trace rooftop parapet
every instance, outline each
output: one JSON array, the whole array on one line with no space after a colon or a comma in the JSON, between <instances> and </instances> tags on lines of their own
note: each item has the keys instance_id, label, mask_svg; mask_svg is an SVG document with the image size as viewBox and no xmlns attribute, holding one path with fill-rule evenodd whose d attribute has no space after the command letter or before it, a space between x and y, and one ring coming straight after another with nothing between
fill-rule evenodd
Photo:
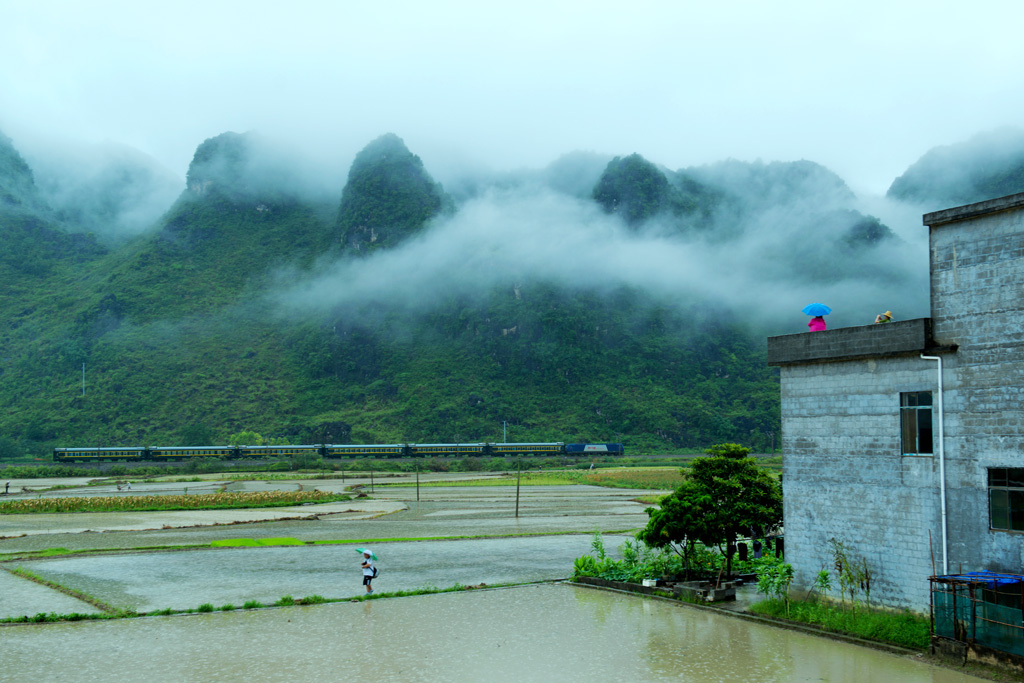
<instances>
[{"instance_id":1,"label":"rooftop parapet","mask_svg":"<svg viewBox=\"0 0 1024 683\"><path fill-rule=\"evenodd\" d=\"M767 350L768 364L777 366L794 364L823 362L916 354L928 351L938 351L932 337L932 318L922 318L910 320L769 337Z\"/></svg>"},{"instance_id":2,"label":"rooftop parapet","mask_svg":"<svg viewBox=\"0 0 1024 683\"><path fill-rule=\"evenodd\" d=\"M923 215L923 224L930 227L936 227L944 224L971 219L991 214L1018 209L1024 207L1024 193L1017 194L929 213Z\"/></svg>"}]
</instances>

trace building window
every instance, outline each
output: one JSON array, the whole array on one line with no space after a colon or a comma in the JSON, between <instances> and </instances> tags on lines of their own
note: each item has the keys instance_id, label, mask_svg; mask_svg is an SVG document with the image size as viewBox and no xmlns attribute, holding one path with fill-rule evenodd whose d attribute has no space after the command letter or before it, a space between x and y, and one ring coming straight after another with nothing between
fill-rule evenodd
<instances>
[{"instance_id":1,"label":"building window","mask_svg":"<svg viewBox=\"0 0 1024 683\"><path fill-rule=\"evenodd\" d=\"M906 392L901 394L901 409L900 407L902 453L906 455L931 455L933 451L932 408L932 392Z\"/></svg>"},{"instance_id":2,"label":"building window","mask_svg":"<svg viewBox=\"0 0 1024 683\"><path fill-rule=\"evenodd\" d=\"M994 529L1016 531L1024 531L1024 468L990 468L988 472L988 480L990 507L990 528Z\"/></svg>"}]
</instances>

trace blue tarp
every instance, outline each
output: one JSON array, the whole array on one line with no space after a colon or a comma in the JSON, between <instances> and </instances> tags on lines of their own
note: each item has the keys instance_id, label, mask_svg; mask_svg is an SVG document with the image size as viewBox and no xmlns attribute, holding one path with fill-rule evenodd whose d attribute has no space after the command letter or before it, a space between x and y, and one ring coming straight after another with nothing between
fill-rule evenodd
<instances>
[{"instance_id":1,"label":"blue tarp","mask_svg":"<svg viewBox=\"0 0 1024 683\"><path fill-rule=\"evenodd\" d=\"M932 577L937 581L942 581L950 583L958 582L973 583L985 583L987 588L994 589L997 585L1002 586L1024 582L1024 575L1005 574L987 571L979 571L960 574L947 575Z\"/></svg>"}]
</instances>

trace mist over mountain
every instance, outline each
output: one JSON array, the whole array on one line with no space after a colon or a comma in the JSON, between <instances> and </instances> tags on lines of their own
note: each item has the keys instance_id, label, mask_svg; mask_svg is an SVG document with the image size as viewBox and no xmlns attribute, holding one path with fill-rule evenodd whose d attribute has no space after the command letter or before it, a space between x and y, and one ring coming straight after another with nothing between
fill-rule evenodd
<instances>
[{"instance_id":1,"label":"mist over mountain","mask_svg":"<svg viewBox=\"0 0 1024 683\"><path fill-rule=\"evenodd\" d=\"M241 201L256 199L270 203L287 203L302 202L311 203L336 202L336 187L332 186L333 174L324 172L321 168L299 157L291 150L255 132L227 132L205 140L196 149L186 175L187 190L194 198L210 194L227 199Z\"/></svg>"},{"instance_id":2,"label":"mist over mountain","mask_svg":"<svg viewBox=\"0 0 1024 683\"><path fill-rule=\"evenodd\" d=\"M42 211L46 208L39 197L32 171L22 156L13 145L11 140L0 132L0 209L8 213L16 211Z\"/></svg>"},{"instance_id":3,"label":"mist over mountain","mask_svg":"<svg viewBox=\"0 0 1024 683\"><path fill-rule=\"evenodd\" d=\"M1018 193L1024 191L1024 130L1017 128L1004 128L979 134L964 142L933 148L907 169L905 173L894 180L887 193L888 197L925 206L925 211L932 211Z\"/></svg>"},{"instance_id":4,"label":"mist over mountain","mask_svg":"<svg viewBox=\"0 0 1024 683\"><path fill-rule=\"evenodd\" d=\"M567 154L542 169L498 172L444 168L444 188L397 134L381 135L356 155L342 188L337 171L309 165L286 148L257 134L227 132L198 144L183 187L171 198L166 176L126 150L46 171L48 193L37 190L31 165L7 139L0 139L0 273L20 288L0 301L0 314L12 323L0 340L0 398L9 408L0 418L0 453L61 445L220 442L246 428L305 442L330 437L361 442L496 440L503 422L514 440L625 441L635 449L672 450L731 440L766 449L778 433L778 388L774 372L764 365L764 335L805 331L804 304L821 300L834 308L829 326L867 324L883 309L903 319L928 315L927 237L917 203L856 196L837 174L814 162L725 162L673 171L637 154L613 157L583 152ZM104 250L86 233L101 235L133 236ZM82 395L82 364L89 389Z\"/></svg>"},{"instance_id":5,"label":"mist over mountain","mask_svg":"<svg viewBox=\"0 0 1024 683\"><path fill-rule=\"evenodd\" d=\"M111 143L91 146L64 145L30 149L27 153L33 169L40 196L54 212L56 218L71 231L91 233L106 244L117 245L150 229L182 192L182 180L150 157L134 149Z\"/></svg>"},{"instance_id":6,"label":"mist over mountain","mask_svg":"<svg viewBox=\"0 0 1024 683\"><path fill-rule=\"evenodd\" d=\"M68 234L59 223L55 214L40 195L31 169L9 139L0 132L0 280L13 300L15 291L20 291L23 282L30 283L34 279L46 276L63 267L98 257L105 251L91 236Z\"/></svg>"}]
</instances>

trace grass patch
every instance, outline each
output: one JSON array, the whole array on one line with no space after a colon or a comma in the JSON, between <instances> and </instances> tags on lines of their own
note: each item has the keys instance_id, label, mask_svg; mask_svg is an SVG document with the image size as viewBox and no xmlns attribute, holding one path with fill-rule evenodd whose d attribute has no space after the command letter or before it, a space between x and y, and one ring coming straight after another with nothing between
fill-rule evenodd
<instances>
[{"instance_id":1,"label":"grass patch","mask_svg":"<svg viewBox=\"0 0 1024 683\"><path fill-rule=\"evenodd\" d=\"M788 611L784 602L780 600L767 600L751 605L750 610L755 613L779 619L785 619L818 626L826 631L840 633L917 650L926 650L930 642L930 623L928 617L909 612L874 609L863 606L852 609L824 602L790 601Z\"/></svg>"},{"instance_id":2,"label":"grass patch","mask_svg":"<svg viewBox=\"0 0 1024 683\"><path fill-rule=\"evenodd\" d=\"M22 499L0 502L0 514L25 514L91 512L120 512L182 510L238 509L278 507L300 505L310 503L327 503L351 500L350 495L316 491L268 491L264 492L221 492L209 494L181 495L104 496L98 497L65 497Z\"/></svg>"},{"instance_id":3,"label":"grass patch","mask_svg":"<svg viewBox=\"0 0 1024 683\"><path fill-rule=\"evenodd\" d=\"M265 539L229 539L213 541L209 544L213 547L249 547L272 546L301 546L307 544L305 542L294 538L267 538Z\"/></svg>"},{"instance_id":4,"label":"grass patch","mask_svg":"<svg viewBox=\"0 0 1024 683\"><path fill-rule=\"evenodd\" d=\"M642 495L632 499L639 503L651 505L659 505L665 496L667 494L658 494L654 495Z\"/></svg>"},{"instance_id":5,"label":"grass patch","mask_svg":"<svg viewBox=\"0 0 1024 683\"><path fill-rule=\"evenodd\" d=\"M215 540L210 543L211 547L257 547L262 545L258 540L252 539L228 539L224 540Z\"/></svg>"}]
</instances>

